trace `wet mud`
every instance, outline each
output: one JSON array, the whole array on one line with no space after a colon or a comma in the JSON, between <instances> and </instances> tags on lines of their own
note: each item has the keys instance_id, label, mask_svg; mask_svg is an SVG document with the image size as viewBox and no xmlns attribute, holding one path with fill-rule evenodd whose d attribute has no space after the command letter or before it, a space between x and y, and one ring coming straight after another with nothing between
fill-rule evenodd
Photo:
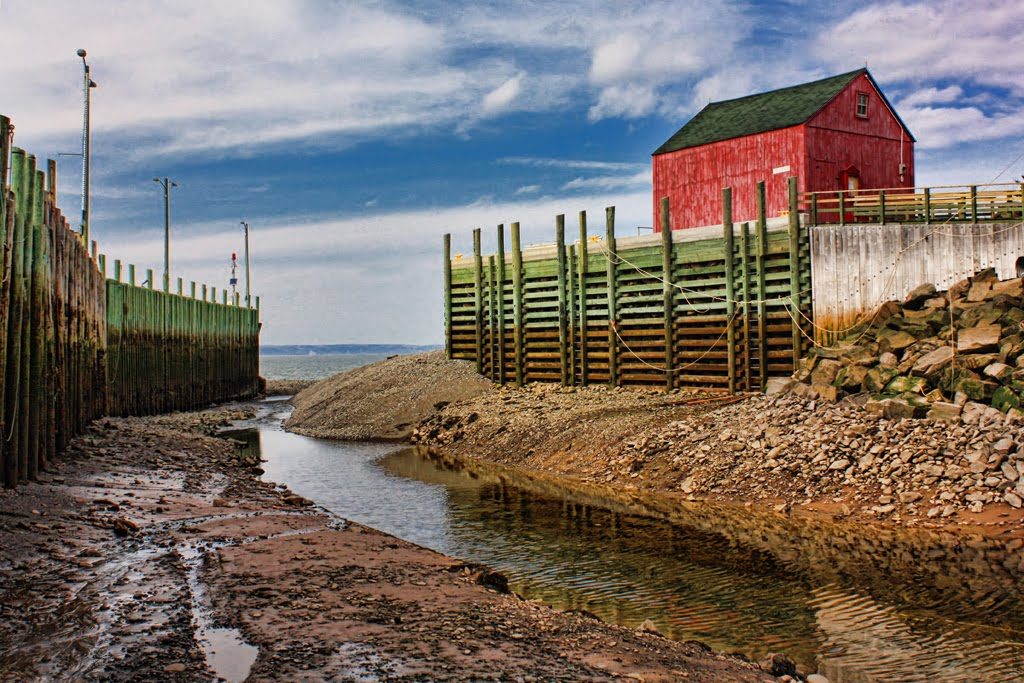
<instances>
[{"instance_id":1,"label":"wet mud","mask_svg":"<svg viewBox=\"0 0 1024 683\"><path fill-rule=\"evenodd\" d=\"M103 421L90 430L41 481L0 495L0 679L5 680L433 680L774 680L752 664L708 651L698 644L672 642L655 634L606 625L585 614L562 613L507 593L501 576L331 515L284 488L257 479L260 461L229 441L187 431L215 423L207 413L199 425L188 417ZM225 413L224 423L239 416Z\"/></svg>"}]
</instances>

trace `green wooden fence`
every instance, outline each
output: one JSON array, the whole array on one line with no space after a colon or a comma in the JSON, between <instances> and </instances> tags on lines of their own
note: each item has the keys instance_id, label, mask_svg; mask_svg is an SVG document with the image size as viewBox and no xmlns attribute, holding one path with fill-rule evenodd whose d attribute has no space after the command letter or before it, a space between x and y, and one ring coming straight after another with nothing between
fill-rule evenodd
<instances>
[{"instance_id":1,"label":"green wooden fence","mask_svg":"<svg viewBox=\"0 0 1024 683\"><path fill-rule=\"evenodd\" d=\"M9 119L0 115L0 448L0 470L5 487L36 477L76 434L81 434L92 420L106 414L140 414L201 406L215 401L256 394L258 387L258 309L241 308L237 299L220 303L156 291L120 282L120 264L115 264L117 278L108 281L104 275L105 256L97 254L95 241L90 251L56 206L56 163L48 161L46 172L36 168L36 157L12 146L13 128Z\"/></svg>"},{"instance_id":2,"label":"green wooden fence","mask_svg":"<svg viewBox=\"0 0 1024 683\"><path fill-rule=\"evenodd\" d=\"M808 237L796 210L796 178L789 184L790 214L780 225L765 219L764 183L758 187L758 219L753 223L733 224L731 189L724 190L723 227L676 231L664 229L654 236L616 239L614 207L606 210L603 239L590 236L587 214L580 212L577 241L566 245L564 216L556 216L555 245L522 250L518 223L511 224L511 252L505 250L505 229L498 225L497 254L485 256L481 253L479 229L473 232L474 248L472 260L452 259L450 234L445 236L445 324L447 356L475 362L479 372L499 382L559 382L564 385L608 384L661 386L668 390L689 386L709 387L732 391L763 389L769 376L790 374L807 346L811 298ZM662 226L669 224L666 198L661 205Z\"/></svg>"},{"instance_id":3,"label":"green wooden fence","mask_svg":"<svg viewBox=\"0 0 1024 683\"><path fill-rule=\"evenodd\" d=\"M138 415L204 407L213 402L255 396L258 392L258 338L260 327L257 308L240 307L237 294L233 301L223 303L133 285L109 278L106 283L108 412L114 415ZM150 271L149 282L154 282Z\"/></svg>"}]
</instances>

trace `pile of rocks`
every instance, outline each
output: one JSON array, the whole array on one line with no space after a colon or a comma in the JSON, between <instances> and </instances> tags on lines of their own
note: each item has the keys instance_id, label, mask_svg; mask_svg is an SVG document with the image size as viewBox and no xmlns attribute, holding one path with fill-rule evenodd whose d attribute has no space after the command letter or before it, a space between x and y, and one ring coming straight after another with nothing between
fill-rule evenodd
<instances>
[{"instance_id":1,"label":"pile of rocks","mask_svg":"<svg viewBox=\"0 0 1024 683\"><path fill-rule=\"evenodd\" d=\"M676 472L678 489L687 494L749 500L782 499L782 506L832 500L853 511L859 510L883 517L904 516L943 519L962 511L981 512L988 504L1003 504L1019 509L1024 499L1024 421L989 407L973 404L956 424L925 420L891 419L867 412L851 402L829 403L790 395L758 396L698 417L677 421L647 432L631 442L608 464L621 478L634 471L642 479L667 470Z\"/></svg>"},{"instance_id":2,"label":"pile of rocks","mask_svg":"<svg viewBox=\"0 0 1024 683\"><path fill-rule=\"evenodd\" d=\"M965 412L987 406L1020 418L1024 415L1020 410L1024 396L1024 283L1020 278L1000 281L991 268L953 285L947 292L938 292L933 284L920 285L901 302L891 301L881 305L870 321L857 328L835 347L812 349L791 379L773 379L767 388L769 394L791 392L802 398L834 401L847 395L855 395L868 411L886 417L928 417L945 421L959 421Z\"/></svg>"}]
</instances>

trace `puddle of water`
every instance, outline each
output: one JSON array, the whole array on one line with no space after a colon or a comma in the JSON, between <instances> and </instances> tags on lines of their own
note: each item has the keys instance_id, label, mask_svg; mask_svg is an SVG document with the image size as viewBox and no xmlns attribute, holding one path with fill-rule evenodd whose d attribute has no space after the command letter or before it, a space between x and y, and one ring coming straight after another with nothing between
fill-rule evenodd
<instances>
[{"instance_id":1,"label":"puddle of water","mask_svg":"<svg viewBox=\"0 0 1024 683\"><path fill-rule=\"evenodd\" d=\"M192 615L196 628L196 638L202 649L208 666L219 678L231 683L240 683L247 678L259 653L258 648L245 642L239 630L234 628L214 626L211 615L211 608L205 587L199 577L203 561L207 553L215 551L218 544L205 543L203 548L196 544L184 544L178 547L178 552L188 568L187 581L190 590Z\"/></svg>"},{"instance_id":2,"label":"puddle of water","mask_svg":"<svg viewBox=\"0 0 1024 683\"><path fill-rule=\"evenodd\" d=\"M863 683L873 681L1024 681L1024 557L998 542L955 535L856 526L700 504L667 506L663 501L636 498L627 505L619 499L490 466L461 464L419 451L386 445L326 442L281 431L280 410L231 436L265 459L266 480L280 482L342 516L461 559L487 565L506 574L514 591L560 608L589 610L606 620L632 627L651 617L669 638L700 640L715 648L759 658L768 652L785 652L804 666L821 671L835 683Z\"/></svg>"}]
</instances>

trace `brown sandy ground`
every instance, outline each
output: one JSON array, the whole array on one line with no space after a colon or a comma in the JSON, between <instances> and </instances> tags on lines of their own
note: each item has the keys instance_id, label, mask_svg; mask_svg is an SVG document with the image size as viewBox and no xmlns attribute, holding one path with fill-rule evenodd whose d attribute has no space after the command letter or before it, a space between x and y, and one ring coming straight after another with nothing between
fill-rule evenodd
<instances>
[{"instance_id":1,"label":"brown sandy ground","mask_svg":"<svg viewBox=\"0 0 1024 683\"><path fill-rule=\"evenodd\" d=\"M416 424L451 402L469 399L493 391L491 382L477 374L470 363L446 360L442 350L420 354L399 356L334 375L301 392L292 399L295 410L285 425L290 431L319 438L354 440L407 440Z\"/></svg>"},{"instance_id":2,"label":"brown sandy ground","mask_svg":"<svg viewBox=\"0 0 1024 683\"><path fill-rule=\"evenodd\" d=\"M765 681L772 678L749 663L709 652L697 644L671 642L651 634L603 624L583 614L563 613L502 593L502 577L329 515L286 490L254 479L258 464L239 455L230 442L187 431L238 418L238 411L157 418L104 420L78 441L40 482L0 494L0 680L211 680L238 665L245 671L244 652L259 648L248 680L646 680Z\"/></svg>"},{"instance_id":3,"label":"brown sandy ground","mask_svg":"<svg viewBox=\"0 0 1024 683\"><path fill-rule=\"evenodd\" d=\"M585 482L665 494L684 499L735 502L786 511L794 506L842 517L881 519L899 525L966 528L988 534L1024 535L1024 515L1013 505L1024 481L1024 424L989 408L955 424L928 420L892 419L869 413L853 402L834 404L788 396L731 397L694 391L665 394L658 391L560 388L554 385L532 385L525 388L507 387L450 405L417 426L412 440L455 455L556 474Z\"/></svg>"}]
</instances>

